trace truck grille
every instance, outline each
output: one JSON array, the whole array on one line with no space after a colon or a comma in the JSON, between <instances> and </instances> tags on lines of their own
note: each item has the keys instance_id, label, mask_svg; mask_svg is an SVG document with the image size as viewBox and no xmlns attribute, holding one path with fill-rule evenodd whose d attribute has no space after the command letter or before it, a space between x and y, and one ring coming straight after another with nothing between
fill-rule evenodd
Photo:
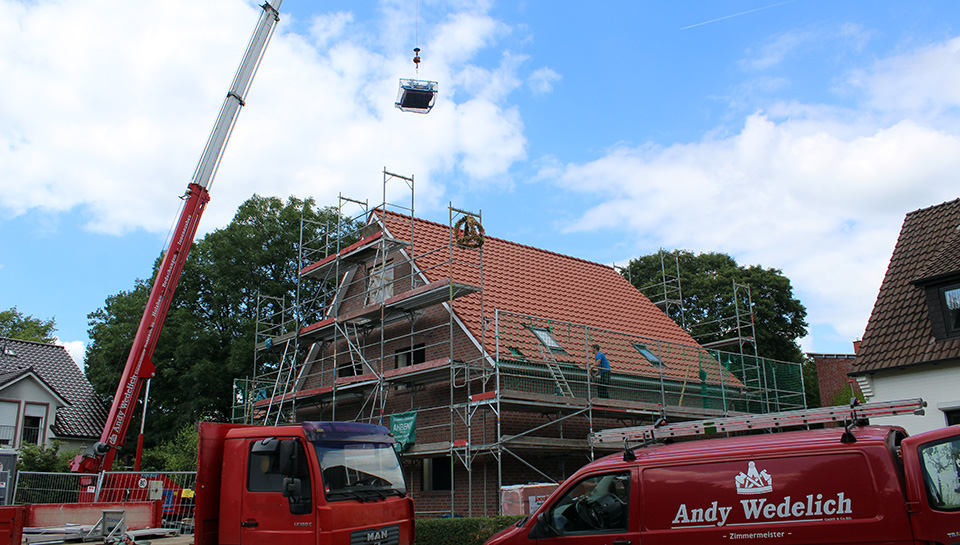
<instances>
[{"instance_id":1,"label":"truck grille","mask_svg":"<svg viewBox=\"0 0 960 545\"><path fill-rule=\"evenodd\" d=\"M374 528L362 530L358 530L351 533L350 545L399 545L399 525L393 525L380 528Z\"/></svg>"}]
</instances>

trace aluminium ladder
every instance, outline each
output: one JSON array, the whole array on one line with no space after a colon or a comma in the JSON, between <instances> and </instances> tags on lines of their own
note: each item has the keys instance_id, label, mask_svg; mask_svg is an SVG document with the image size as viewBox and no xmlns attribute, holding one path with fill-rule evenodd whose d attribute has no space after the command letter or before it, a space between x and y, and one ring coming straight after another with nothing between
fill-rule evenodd
<instances>
[{"instance_id":1,"label":"aluminium ladder","mask_svg":"<svg viewBox=\"0 0 960 545\"><path fill-rule=\"evenodd\" d=\"M596 432L589 436L590 443L594 445L603 444L624 444L628 442L641 442L659 439L685 437L718 433L781 428L835 422L854 421L873 417L892 416L908 414L922 414L926 403L920 398L895 401L858 404L851 407L841 407L837 406L787 411L755 415L735 416L716 419L609 429Z\"/></svg>"}]
</instances>

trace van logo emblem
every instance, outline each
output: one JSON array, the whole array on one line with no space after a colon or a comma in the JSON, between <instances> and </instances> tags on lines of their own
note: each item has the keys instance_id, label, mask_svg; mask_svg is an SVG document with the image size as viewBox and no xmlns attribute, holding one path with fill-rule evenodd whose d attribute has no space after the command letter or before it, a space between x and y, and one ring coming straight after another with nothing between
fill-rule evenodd
<instances>
[{"instance_id":1,"label":"van logo emblem","mask_svg":"<svg viewBox=\"0 0 960 545\"><path fill-rule=\"evenodd\" d=\"M743 495L751 495L767 493L772 491L772 478L765 469L758 471L754 461L749 461L748 468L746 474L741 471L735 478L737 493Z\"/></svg>"}]
</instances>

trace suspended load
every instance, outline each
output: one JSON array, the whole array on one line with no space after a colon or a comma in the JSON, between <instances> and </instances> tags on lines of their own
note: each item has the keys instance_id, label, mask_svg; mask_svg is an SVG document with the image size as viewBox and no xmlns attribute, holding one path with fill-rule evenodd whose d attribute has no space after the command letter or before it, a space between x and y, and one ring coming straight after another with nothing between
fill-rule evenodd
<instances>
[{"instance_id":1,"label":"suspended load","mask_svg":"<svg viewBox=\"0 0 960 545\"><path fill-rule=\"evenodd\" d=\"M395 106L402 111L420 113L428 113L433 107L436 100L438 85L436 81L430 81L414 79L400 79L400 86L397 99ZM420 47L414 49L415 55L413 60L417 68L418 73L420 58Z\"/></svg>"}]
</instances>

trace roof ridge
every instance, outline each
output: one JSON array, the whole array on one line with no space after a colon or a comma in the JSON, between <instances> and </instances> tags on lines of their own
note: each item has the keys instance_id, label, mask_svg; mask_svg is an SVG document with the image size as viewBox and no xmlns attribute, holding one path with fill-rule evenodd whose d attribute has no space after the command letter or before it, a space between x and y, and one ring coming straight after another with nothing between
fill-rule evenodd
<instances>
[{"instance_id":1,"label":"roof ridge","mask_svg":"<svg viewBox=\"0 0 960 545\"><path fill-rule=\"evenodd\" d=\"M26 340L9 337L0 336L0 341L13 341L33 344L45 346L52 346L61 348L65 349L64 345L39 341Z\"/></svg>"},{"instance_id":2,"label":"roof ridge","mask_svg":"<svg viewBox=\"0 0 960 545\"><path fill-rule=\"evenodd\" d=\"M942 203L929 206L911 211L906 214L906 217L908 217L919 213L928 212L932 210L952 204L960 204L960 198L956 199L942 202Z\"/></svg>"},{"instance_id":3,"label":"roof ridge","mask_svg":"<svg viewBox=\"0 0 960 545\"><path fill-rule=\"evenodd\" d=\"M529 249L540 253L549 254L577 261L610 269L615 270L613 266L554 251L512 241L494 236L484 235L484 238L491 239L513 246ZM408 219L412 217L413 221L445 228L449 228L449 226L441 223L396 212L376 209L372 212L380 212L400 218Z\"/></svg>"}]
</instances>

